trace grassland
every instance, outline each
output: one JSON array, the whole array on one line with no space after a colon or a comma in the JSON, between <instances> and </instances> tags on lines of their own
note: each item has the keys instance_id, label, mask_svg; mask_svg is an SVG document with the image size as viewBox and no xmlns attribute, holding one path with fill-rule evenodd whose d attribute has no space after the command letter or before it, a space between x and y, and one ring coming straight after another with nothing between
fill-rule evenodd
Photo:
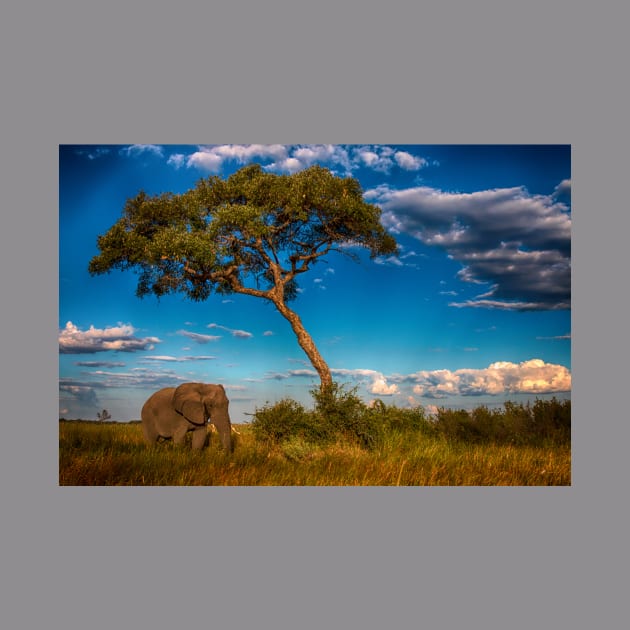
<instances>
[{"instance_id":1,"label":"grassland","mask_svg":"<svg viewBox=\"0 0 630 630\"><path fill-rule=\"evenodd\" d=\"M252 425L238 425L234 451L230 456L219 449L217 436L212 434L209 447L198 453L168 442L149 447L143 443L140 424L74 421L59 421L59 485L201 486L222 485L247 486L369 486L480 485L571 485L571 442L544 441L536 445L488 442L478 443L452 438L445 434L392 429L370 450L342 436L324 444L315 444L297 435L277 442L261 440Z\"/></svg>"}]
</instances>

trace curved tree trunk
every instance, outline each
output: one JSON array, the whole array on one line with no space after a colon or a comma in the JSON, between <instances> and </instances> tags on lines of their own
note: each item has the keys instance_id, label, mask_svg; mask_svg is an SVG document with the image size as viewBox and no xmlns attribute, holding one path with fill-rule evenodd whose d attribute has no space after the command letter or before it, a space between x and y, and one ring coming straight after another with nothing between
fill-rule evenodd
<instances>
[{"instance_id":1,"label":"curved tree trunk","mask_svg":"<svg viewBox=\"0 0 630 630\"><path fill-rule=\"evenodd\" d=\"M272 301L281 314L289 321L296 336L299 344L305 352L320 378L322 391L331 387L333 382L331 372L329 367L320 354L312 338L305 328L298 314L288 308L282 299L273 299Z\"/></svg>"}]
</instances>

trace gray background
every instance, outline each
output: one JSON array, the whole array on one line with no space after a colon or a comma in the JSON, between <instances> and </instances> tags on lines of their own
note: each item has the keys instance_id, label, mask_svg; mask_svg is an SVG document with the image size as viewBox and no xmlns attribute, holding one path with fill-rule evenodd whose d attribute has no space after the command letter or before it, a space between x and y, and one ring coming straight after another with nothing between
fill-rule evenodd
<instances>
[{"instance_id":1,"label":"gray background","mask_svg":"<svg viewBox=\"0 0 630 630\"><path fill-rule=\"evenodd\" d=\"M0 620L4 628L171 628L200 623L212 628L368 628L401 627L451 628L616 627L628 614L622 608L628 556L625 445L628 417L622 368L627 353L625 293L626 203L618 184L627 180L626 22L617 3L527 2L237 2L6 2L0 8L0 66L2 70L2 235L3 337L2 492ZM59 143L109 143L247 143L251 142L416 143L570 143L573 147L573 486L566 488L58 488L57 363L57 153Z\"/></svg>"}]
</instances>

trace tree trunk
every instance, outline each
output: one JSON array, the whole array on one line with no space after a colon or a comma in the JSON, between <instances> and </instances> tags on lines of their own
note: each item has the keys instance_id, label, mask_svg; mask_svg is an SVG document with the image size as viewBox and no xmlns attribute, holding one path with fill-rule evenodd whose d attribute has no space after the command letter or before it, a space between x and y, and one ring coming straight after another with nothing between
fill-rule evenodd
<instances>
[{"instance_id":1,"label":"tree trunk","mask_svg":"<svg viewBox=\"0 0 630 630\"><path fill-rule=\"evenodd\" d=\"M272 301L281 314L288 320L297 337L298 343L305 352L320 378L322 391L331 387L333 382L331 372L329 367L320 354L312 338L305 328L298 314L287 307L283 300L279 299L273 299Z\"/></svg>"}]
</instances>

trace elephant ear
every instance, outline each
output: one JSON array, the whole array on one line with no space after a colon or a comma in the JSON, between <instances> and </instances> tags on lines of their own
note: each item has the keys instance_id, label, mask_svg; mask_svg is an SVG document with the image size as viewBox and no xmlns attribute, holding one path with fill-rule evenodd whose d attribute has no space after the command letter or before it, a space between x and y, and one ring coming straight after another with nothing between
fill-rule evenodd
<instances>
[{"instance_id":1,"label":"elephant ear","mask_svg":"<svg viewBox=\"0 0 630 630\"><path fill-rule=\"evenodd\" d=\"M200 390L198 384L192 383L186 383L176 388L173 397L172 403L175 411L183 415L190 423L197 425L201 425L205 424L207 420Z\"/></svg>"}]
</instances>

